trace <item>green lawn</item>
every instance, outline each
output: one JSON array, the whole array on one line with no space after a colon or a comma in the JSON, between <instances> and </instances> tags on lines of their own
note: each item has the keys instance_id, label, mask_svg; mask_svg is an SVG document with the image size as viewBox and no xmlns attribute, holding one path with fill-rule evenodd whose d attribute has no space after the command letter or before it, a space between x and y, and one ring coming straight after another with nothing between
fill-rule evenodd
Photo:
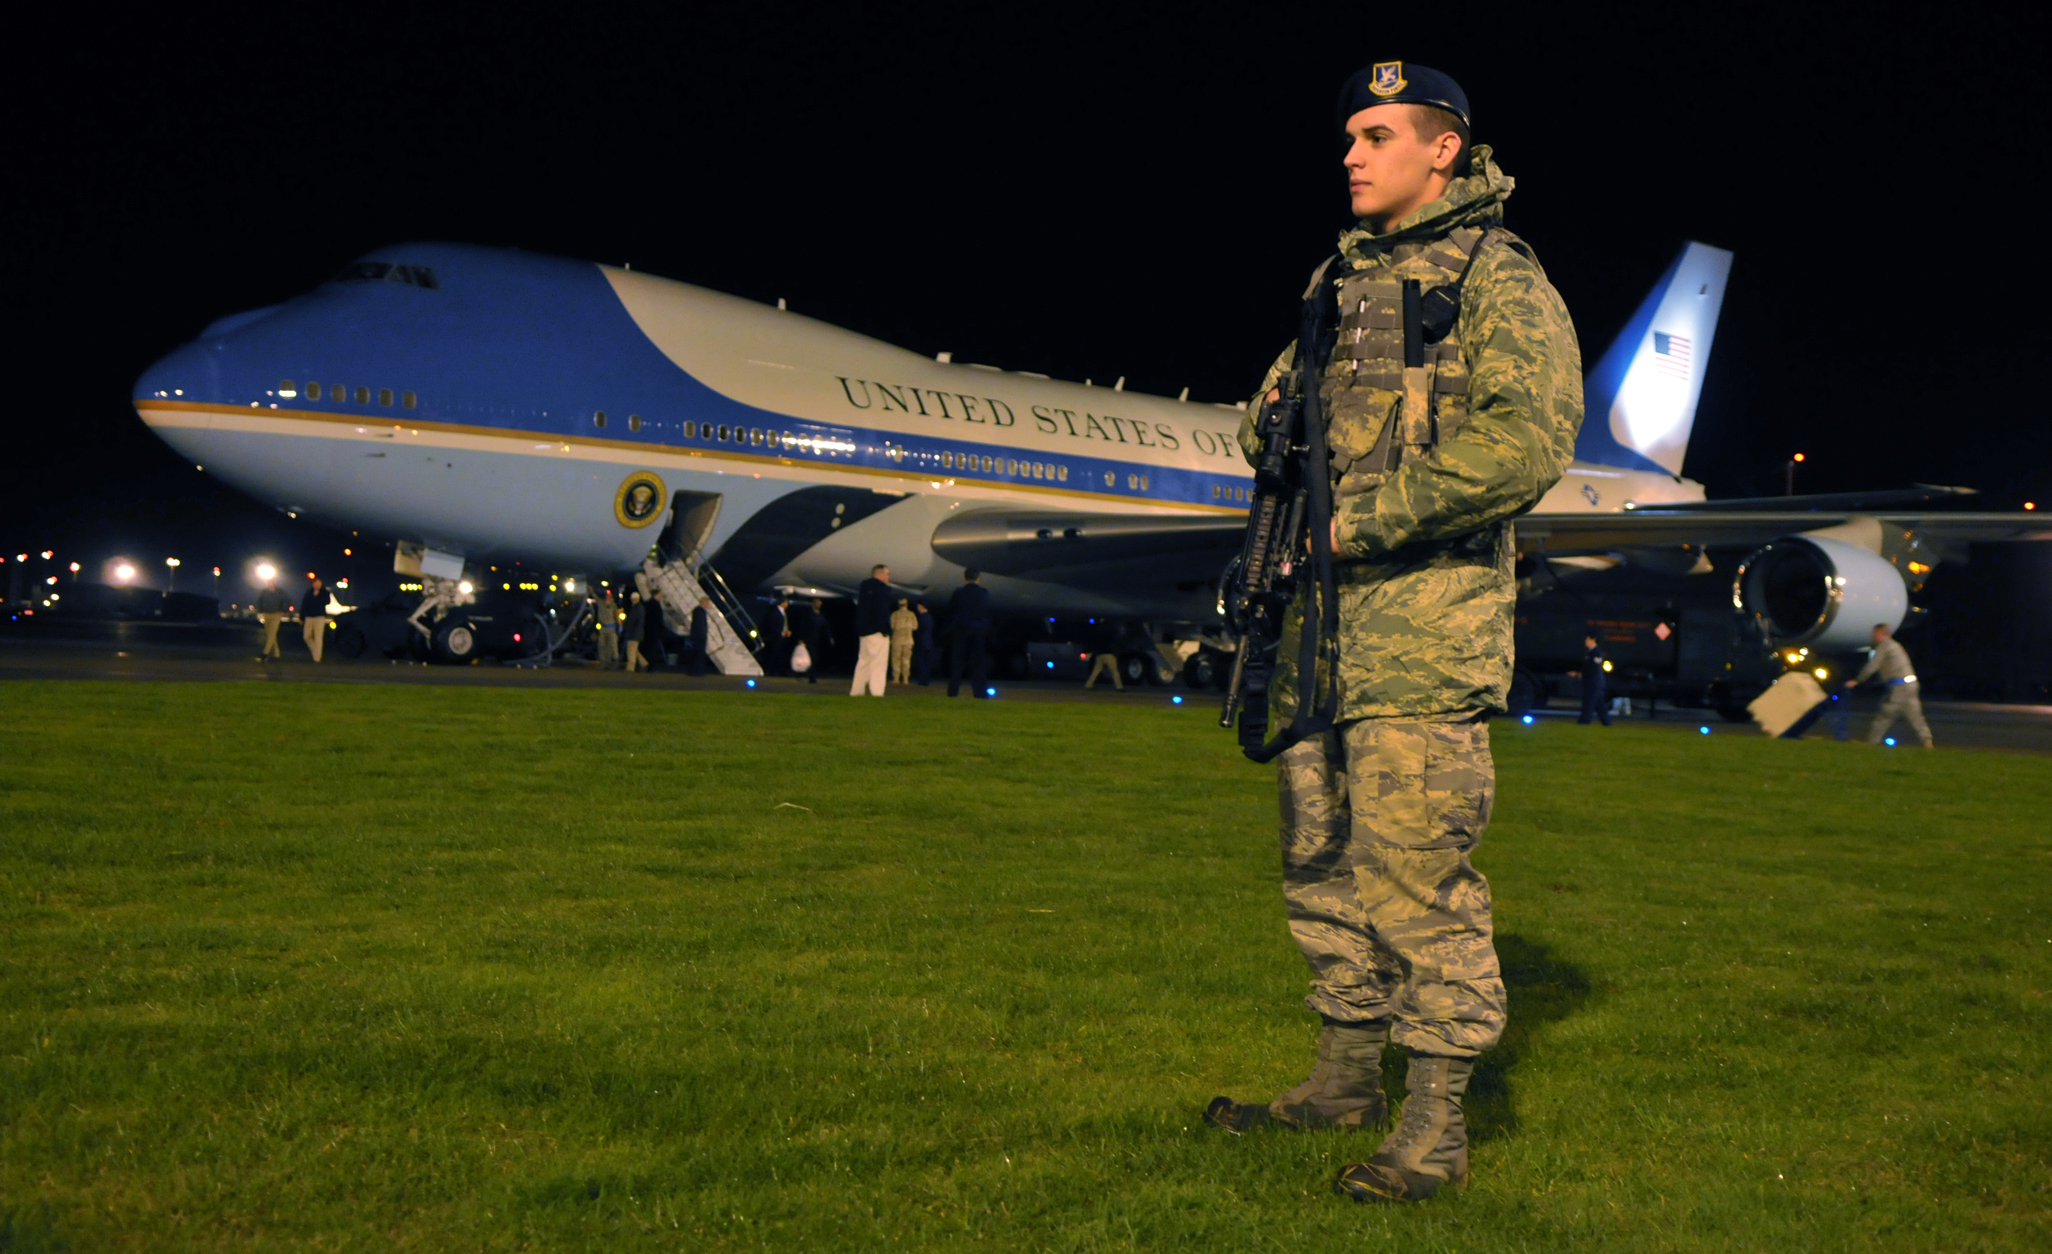
<instances>
[{"instance_id":1,"label":"green lawn","mask_svg":"<svg viewBox=\"0 0 2052 1254\"><path fill-rule=\"evenodd\" d=\"M1553 725L1498 725L1499 810L1477 862L1493 878L1513 1027L1475 1080L1473 1188L1408 1210L1356 1206L1329 1193L1331 1174L1372 1144L1335 1133L1224 1138L1196 1117L1214 1093L1272 1094L1307 1069L1316 1023L1299 1004L1306 976L1282 926L1269 773L1240 759L1210 708L812 699L776 694L77 682L0 687L0 1250L1154 1248L1320 1250L2016 1250L2052 1248L2052 876L2052 759Z\"/></svg>"}]
</instances>

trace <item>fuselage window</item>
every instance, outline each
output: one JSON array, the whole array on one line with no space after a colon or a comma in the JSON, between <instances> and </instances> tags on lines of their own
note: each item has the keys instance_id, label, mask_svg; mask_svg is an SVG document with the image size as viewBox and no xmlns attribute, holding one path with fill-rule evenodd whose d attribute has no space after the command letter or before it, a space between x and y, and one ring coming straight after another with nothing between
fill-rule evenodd
<instances>
[{"instance_id":1,"label":"fuselage window","mask_svg":"<svg viewBox=\"0 0 2052 1254\"><path fill-rule=\"evenodd\" d=\"M688 438L697 438L698 430L695 420L687 420L684 424L684 435Z\"/></svg>"},{"instance_id":2,"label":"fuselage window","mask_svg":"<svg viewBox=\"0 0 2052 1254\"><path fill-rule=\"evenodd\" d=\"M726 424L720 424L718 431L718 440L725 441L730 439L731 434L730 427Z\"/></svg>"},{"instance_id":3,"label":"fuselage window","mask_svg":"<svg viewBox=\"0 0 2052 1254\"><path fill-rule=\"evenodd\" d=\"M628 427L631 432L639 432L642 428L642 419L640 415L636 414L630 414L628 421Z\"/></svg>"},{"instance_id":4,"label":"fuselage window","mask_svg":"<svg viewBox=\"0 0 2052 1254\"><path fill-rule=\"evenodd\" d=\"M417 407L417 396L412 390L403 391L401 399L403 407L409 409L413 409Z\"/></svg>"},{"instance_id":5,"label":"fuselage window","mask_svg":"<svg viewBox=\"0 0 2052 1254\"><path fill-rule=\"evenodd\" d=\"M1105 486L1110 487L1114 487L1114 472L1104 472L1104 478Z\"/></svg>"},{"instance_id":6,"label":"fuselage window","mask_svg":"<svg viewBox=\"0 0 2052 1254\"><path fill-rule=\"evenodd\" d=\"M389 407L393 402L394 399L392 390L388 388L381 388L379 391L379 403L383 406Z\"/></svg>"},{"instance_id":7,"label":"fuselage window","mask_svg":"<svg viewBox=\"0 0 2052 1254\"><path fill-rule=\"evenodd\" d=\"M594 426L598 429L604 429L607 424L607 417L605 411L595 411L594 416Z\"/></svg>"},{"instance_id":8,"label":"fuselage window","mask_svg":"<svg viewBox=\"0 0 2052 1254\"><path fill-rule=\"evenodd\" d=\"M751 444L759 446L764 443L764 433L759 429L751 429L749 434Z\"/></svg>"},{"instance_id":9,"label":"fuselage window","mask_svg":"<svg viewBox=\"0 0 2052 1254\"><path fill-rule=\"evenodd\" d=\"M294 380L281 380L277 394L282 399L294 399L298 394Z\"/></svg>"},{"instance_id":10,"label":"fuselage window","mask_svg":"<svg viewBox=\"0 0 2052 1254\"><path fill-rule=\"evenodd\" d=\"M1066 466L1060 466L1058 469L1058 479L1063 482L1066 482L1068 475L1068 470Z\"/></svg>"},{"instance_id":11,"label":"fuselage window","mask_svg":"<svg viewBox=\"0 0 2052 1254\"><path fill-rule=\"evenodd\" d=\"M310 400L318 400L322 399L322 386L319 382L309 381L306 388L306 398Z\"/></svg>"},{"instance_id":12,"label":"fuselage window","mask_svg":"<svg viewBox=\"0 0 2052 1254\"><path fill-rule=\"evenodd\" d=\"M1143 474L1140 478L1140 487L1142 491L1150 490L1149 477Z\"/></svg>"},{"instance_id":13,"label":"fuselage window","mask_svg":"<svg viewBox=\"0 0 2052 1254\"><path fill-rule=\"evenodd\" d=\"M370 397L370 391L367 386L357 386L355 389L355 402L360 405L365 405L369 403Z\"/></svg>"}]
</instances>

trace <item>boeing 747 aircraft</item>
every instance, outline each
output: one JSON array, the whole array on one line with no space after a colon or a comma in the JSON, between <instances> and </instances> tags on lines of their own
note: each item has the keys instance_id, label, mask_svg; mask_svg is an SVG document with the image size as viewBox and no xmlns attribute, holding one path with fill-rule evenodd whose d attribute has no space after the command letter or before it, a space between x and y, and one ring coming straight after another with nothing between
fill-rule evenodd
<instances>
[{"instance_id":1,"label":"boeing 747 aircraft","mask_svg":"<svg viewBox=\"0 0 2052 1254\"><path fill-rule=\"evenodd\" d=\"M393 540L435 590L486 564L517 560L595 576L641 566L669 602L694 603L706 561L734 588L850 589L881 561L909 593L945 596L968 566L981 567L999 609L1177 623L1193 637L1215 622L1217 576L1240 542L1251 475L1234 442L1241 410L924 357L782 309L621 268L483 247L423 242L377 251L299 299L222 319L144 373L134 393L141 420L195 465L277 508ZM1738 579L1738 601L1777 639L1832 643L1901 617L1938 541L2042 535L2034 515L1891 514L1873 500L1712 502L1680 473L1732 254L1689 243L1588 379L1589 415L1569 474L1516 529L1521 550L1555 565L1695 561L1709 547L1756 549ZM731 649L721 665L751 665Z\"/></svg>"}]
</instances>

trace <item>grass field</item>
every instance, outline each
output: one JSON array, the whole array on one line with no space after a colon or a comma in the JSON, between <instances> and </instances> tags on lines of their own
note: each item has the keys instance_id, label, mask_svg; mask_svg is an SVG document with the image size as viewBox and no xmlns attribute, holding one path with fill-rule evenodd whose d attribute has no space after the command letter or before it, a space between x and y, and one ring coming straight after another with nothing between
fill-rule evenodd
<instances>
[{"instance_id":1,"label":"grass field","mask_svg":"<svg viewBox=\"0 0 2052 1254\"><path fill-rule=\"evenodd\" d=\"M1223 1138L1196 1118L1212 1094L1270 1095L1306 1070L1316 1024L1299 1003L1306 976L1282 926L1269 773L1241 760L1209 710L712 693L79 682L0 689L0 1249L789 1249L2016 1250L2052 1248L2052 759L1553 725L1497 727L1499 814L1476 861L1493 879L1513 1023L1475 1081L1473 1188L1408 1210L1360 1207L1328 1192L1335 1168L1373 1146L1337 1133Z\"/></svg>"}]
</instances>

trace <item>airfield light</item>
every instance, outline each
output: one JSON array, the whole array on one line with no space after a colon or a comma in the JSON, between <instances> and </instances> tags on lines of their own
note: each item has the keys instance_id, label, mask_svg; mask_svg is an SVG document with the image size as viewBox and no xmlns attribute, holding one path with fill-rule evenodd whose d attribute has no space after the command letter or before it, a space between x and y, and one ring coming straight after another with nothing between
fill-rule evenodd
<instances>
[{"instance_id":1,"label":"airfield light","mask_svg":"<svg viewBox=\"0 0 2052 1254\"><path fill-rule=\"evenodd\" d=\"M2035 501L2027 501L2023 503L2023 509L2027 511L2035 511Z\"/></svg>"},{"instance_id":2,"label":"airfield light","mask_svg":"<svg viewBox=\"0 0 2052 1254\"><path fill-rule=\"evenodd\" d=\"M45 581L47 585L55 585L58 581L56 576L48 576Z\"/></svg>"},{"instance_id":3,"label":"airfield light","mask_svg":"<svg viewBox=\"0 0 2052 1254\"><path fill-rule=\"evenodd\" d=\"M175 569L182 565L181 560L174 557L166 557L165 562L166 566Z\"/></svg>"},{"instance_id":4,"label":"airfield light","mask_svg":"<svg viewBox=\"0 0 2052 1254\"><path fill-rule=\"evenodd\" d=\"M1806 459L1803 453L1798 452L1794 454L1793 459L1796 463L1803 463Z\"/></svg>"},{"instance_id":5,"label":"airfield light","mask_svg":"<svg viewBox=\"0 0 2052 1254\"><path fill-rule=\"evenodd\" d=\"M1817 679L1821 681L1827 679L1829 673L1827 668L1820 667L1815 669L1813 673Z\"/></svg>"},{"instance_id":6,"label":"airfield light","mask_svg":"<svg viewBox=\"0 0 2052 1254\"><path fill-rule=\"evenodd\" d=\"M473 586L468 580L458 582L458 592L464 595L469 595L474 591Z\"/></svg>"},{"instance_id":7,"label":"airfield light","mask_svg":"<svg viewBox=\"0 0 2052 1254\"><path fill-rule=\"evenodd\" d=\"M1611 661L1607 659L1602 664L1602 668L1607 674L1613 670L1613 665Z\"/></svg>"},{"instance_id":8,"label":"airfield light","mask_svg":"<svg viewBox=\"0 0 2052 1254\"><path fill-rule=\"evenodd\" d=\"M1712 733L1709 725L1699 725L1699 733L1706 736Z\"/></svg>"},{"instance_id":9,"label":"airfield light","mask_svg":"<svg viewBox=\"0 0 2052 1254\"><path fill-rule=\"evenodd\" d=\"M1045 663L1047 669L1054 669L1054 664L1051 660Z\"/></svg>"},{"instance_id":10,"label":"airfield light","mask_svg":"<svg viewBox=\"0 0 2052 1254\"><path fill-rule=\"evenodd\" d=\"M75 576L79 573L81 568L80 563L76 562L69 563L69 571ZM216 572L218 574L218 567Z\"/></svg>"},{"instance_id":11,"label":"airfield light","mask_svg":"<svg viewBox=\"0 0 2052 1254\"><path fill-rule=\"evenodd\" d=\"M512 636L512 638L515 643L519 643L522 638L521 634L516 632Z\"/></svg>"},{"instance_id":12,"label":"airfield light","mask_svg":"<svg viewBox=\"0 0 2052 1254\"><path fill-rule=\"evenodd\" d=\"M1523 724L1528 726L1533 725L1535 721L1534 716L1530 714L1522 715L1521 720Z\"/></svg>"},{"instance_id":13,"label":"airfield light","mask_svg":"<svg viewBox=\"0 0 2052 1254\"><path fill-rule=\"evenodd\" d=\"M278 573L274 565L268 562L259 562L255 568L255 572L259 579L267 582L274 579Z\"/></svg>"},{"instance_id":14,"label":"airfield light","mask_svg":"<svg viewBox=\"0 0 2052 1254\"><path fill-rule=\"evenodd\" d=\"M1895 747L1896 743L1896 739L1891 736L1884 739L1884 744L1889 747Z\"/></svg>"},{"instance_id":15,"label":"airfield light","mask_svg":"<svg viewBox=\"0 0 2052 1254\"><path fill-rule=\"evenodd\" d=\"M117 581L125 583L133 579L136 575L136 571L133 565L124 562L118 565L113 572Z\"/></svg>"},{"instance_id":16,"label":"airfield light","mask_svg":"<svg viewBox=\"0 0 2052 1254\"><path fill-rule=\"evenodd\" d=\"M750 678L745 681L745 686L750 689L754 689L757 685L757 680Z\"/></svg>"},{"instance_id":17,"label":"airfield light","mask_svg":"<svg viewBox=\"0 0 2052 1254\"><path fill-rule=\"evenodd\" d=\"M986 697L994 697L997 695L994 687L987 687L985 693Z\"/></svg>"},{"instance_id":18,"label":"airfield light","mask_svg":"<svg viewBox=\"0 0 2052 1254\"><path fill-rule=\"evenodd\" d=\"M54 555L53 550L43 550L40 554L41 558L46 561L51 559Z\"/></svg>"},{"instance_id":19,"label":"airfield light","mask_svg":"<svg viewBox=\"0 0 2052 1254\"><path fill-rule=\"evenodd\" d=\"M345 548L343 551L345 556L353 556L353 550L350 548Z\"/></svg>"},{"instance_id":20,"label":"airfield light","mask_svg":"<svg viewBox=\"0 0 2052 1254\"><path fill-rule=\"evenodd\" d=\"M563 592L574 594L576 591L575 580L566 578L563 582Z\"/></svg>"},{"instance_id":21,"label":"airfield light","mask_svg":"<svg viewBox=\"0 0 2052 1254\"><path fill-rule=\"evenodd\" d=\"M1172 698L1172 704L1177 705L1183 704L1183 697L1180 695L1174 695Z\"/></svg>"},{"instance_id":22,"label":"airfield light","mask_svg":"<svg viewBox=\"0 0 2052 1254\"><path fill-rule=\"evenodd\" d=\"M29 554L21 553L17 555L17 562L26 562Z\"/></svg>"}]
</instances>

